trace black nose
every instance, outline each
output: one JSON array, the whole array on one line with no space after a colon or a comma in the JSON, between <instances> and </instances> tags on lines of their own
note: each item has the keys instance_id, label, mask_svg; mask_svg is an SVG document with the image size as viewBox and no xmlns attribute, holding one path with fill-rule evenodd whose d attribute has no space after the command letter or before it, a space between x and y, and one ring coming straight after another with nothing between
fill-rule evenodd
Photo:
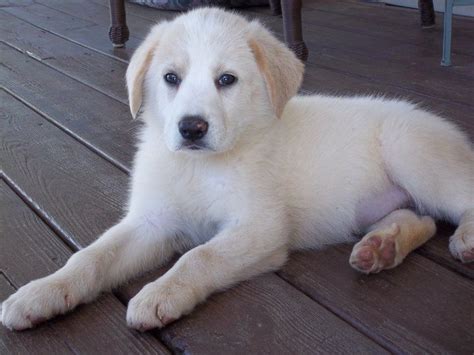
<instances>
[{"instance_id":1,"label":"black nose","mask_svg":"<svg viewBox=\"0 0 474 355\"><path fill-rule=\"evenodd\" d=\"M202 138L206 135L208 128L208 124L202 117L198 116L185 116L178 124L180 134L184 139L193 141L198 140Z\"/></svg>"}]
</instances>

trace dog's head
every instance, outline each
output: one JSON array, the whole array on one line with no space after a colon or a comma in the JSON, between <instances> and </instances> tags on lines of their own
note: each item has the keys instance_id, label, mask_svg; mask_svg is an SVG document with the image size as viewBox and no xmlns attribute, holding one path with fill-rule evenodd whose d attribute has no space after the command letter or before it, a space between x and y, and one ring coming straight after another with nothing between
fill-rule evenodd
<instances>
[{"instance_id":1,"label":"dog's head","mask_svg":"<svg viewBox=\"0 0 474 355\"><path fill-rule=\"evenodd\" d=\"M230 151L239 140L253 138L256 132L263 133L281 114L288 100L296 94L302 79L303 65L291 51L258 22L249 22L236 14L213 8L202 8L177 17L174 21L161 23L155 26L133 55L126 75L131 113L135 118L140 111L148 126L155 128L164 139L169 150L191 152L215 153Z\"/></svg>"}]
</instances>

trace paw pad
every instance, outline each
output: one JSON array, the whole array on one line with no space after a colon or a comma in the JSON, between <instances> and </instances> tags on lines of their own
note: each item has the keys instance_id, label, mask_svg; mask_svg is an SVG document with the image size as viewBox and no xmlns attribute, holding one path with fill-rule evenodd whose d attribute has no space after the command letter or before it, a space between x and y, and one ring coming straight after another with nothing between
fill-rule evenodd
<instances>
[{"instance_id":1,"label":"paw pad","mask_svg":"<svg viewBox=\"0 0 474 355\"><path fill-rule=\"evenodd\" d=\"M350 259L350 264L356 269L365 273L376 273L384 269L393 268L396 264L396 258L397 252L395 236L391 235L386 236L375 234L366 237L356 244L352 252Z\"/></svg>"}]
</instances>

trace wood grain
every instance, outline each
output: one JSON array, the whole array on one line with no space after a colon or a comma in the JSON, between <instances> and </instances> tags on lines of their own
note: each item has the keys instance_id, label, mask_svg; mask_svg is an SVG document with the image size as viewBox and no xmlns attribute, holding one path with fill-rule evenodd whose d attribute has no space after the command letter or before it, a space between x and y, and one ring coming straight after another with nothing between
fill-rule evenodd
<instances>
[{"instance_id":1,"label":"wood grain","mask_svg":"<svg viewBox=\"0 0 474 355\"><path fill-rule=\"evenodd\" d=\"M12 15L7 13L3 8L0 12L0 39L34 58L51 67L110 96L127 105L124 77L121 73L125 73L126 63L117 60L113 60L109 57L71 42L53 34L38 28L18 19Z\"/></svg>"},{"instance_id":2,"label":"wood grain","mask_svg":"<svg viewBox=\"0 0 474 355\"><path fill-rule=\"evenodd\" d=\"M470 99L456 104L456 97L469 97L471 86L463 83L473 71L471 67L455 66L448 70L440 68L438 61L426 63L422 56L433 58L433 54L426 54L426 50L411 52L399 47L401 41L384 43L384 47L379 45L381 39L353 34L324 27L316 29L318 42L310 47L323 51L328 61L320 61L316 55L316 63L310 60L307 67L304 85L305 90L341 95L365 94L380 95L382 92L385 96L409 99L454 120L468 126L474 130L474 122L465 119L472 110ZM58 16L72 16L81 6L80 1L64 2L53 0L40 0L45 4L49 3L64 12L44 7L35 11L28 11L24 9L13 9L15 14L49 30L60 31L62 35L85 43L102 53L109 47L109 43L98 45L88 41L95 41L95 37L88 35L75 36L66 28L52 20ZM175 13L129 5L129 22L142 24L135 29L135 35L143 38L151 25L160 19L174 17ZM86 14L78 15L85 19L91 17L86 15L92 11L95 15L91 18L98 22L102 32L107 31L107 8L90 1ZM260 13L255 8L242 12L251 18L257 16L281 37L281 19ZM381 74L386 75L386 67L395 67L392 79L382 79L372 75L372 67L383 68ZM366 73L362 74L353 69L353 65L357 66L354 56L362 58L366 62L361 64ZM348 63L341 61L336 67L332 66L334 56L337 60L348 59ZM149 14L149 19L134 15L134 12ZM393 85L393 78L401 81L406 86ZM416 85L424 85L425 83L429 85L422 90L416 89ZM127 48L127 53L137 45L131 42ZM398 58L396 53L403 53L409 57ZM331 53L343 48L344 54ZM312 31L313 26L306 26L306 31ZM310 45L313 37L310 32L308 41ZM458 89L467 90L464 96ZM407 67L406 62L411 59L411 65ZM442 90L436 94L431 90ZM445 94L450 92L454 97ZM413 80L418 76L421 80ZM468 57L468 63L473 61ZM370 49L377 48L376 52Z\"/></svg>"},{"instance_id":3,"label":"wood grain","mask_svg":"<svg viewBox=\"0 0 474 355\"><path fill-rule=\"evenodd\" d=\"M458 65L448 70L439 67L439 60L433 61L434 53L425 50L420 52L415 46L414 51L407 50L405 43L400 40L387 43L383 47L379 46L380 40L363 34L338 30L339 29L313 25L306 27L306 43L317 51L310 58L307 65L335 70L335 69L350 68L347 72L378 82L417 94L422 93L467 105L471 105L471 100L465 98L474 95L474 91L468 83L471 79L472 69L464 66L472 62L473 57L468 56L457 58ZM5 9L25 20L50 30L52 26L57 31L58 24L53 19L59 16L53 16L56 10L40 5L33 7ZM249 17L258 17L278 34L282 34L282 22L278 18L257 12L245 11ZM108 14L105 7L90 3L88 10L83 16L85 19L88 12L94 12L92 18L106 30ZM76 13L81 4L77 2L71 3L57 2L50 0L55 7L59 7L70 15ZM129 22L140 24L133 33L142 38L147 34L150 27L155 22L142 20ZM167 14L166 18L170 17L170 12L156 12L161 19ZM409 67L405 64L409 58L417 58L416 62L411 60ZM68 28L64 28L64 33L68 36ZM400 59L400 52L405 56ZM49 0L41 0L46 4ZM149 11L151 13L155 13L154 9Z\"/></svg>"},{"instance_id":4,"label":"wood grain","mask_svg":"<svg viewBox=\"0 0 474 355\"><path fill-rule=\"evenodd\" d=\"M89 86L83 84L4 44L0 43L0 55L2 59L2 66L0 66L0 75L8 90L26 101L49 118L57 125L82 142L86 142L125 170L129 170L135 151L135 135L138 131L139 121L132 120L128 106L98 92Z\"/></svg>"},{"instance_id":5,"label":"wood grain","mask_svg":"<svg viewBox=\"0 0 474 355\"><path fill-rule=\"evenodd\" d=\"M26 195L34 201L56 224L60 225L65 235L79 246L87 245L120 218L125 200L128 183L128 176L110 164L45 120L40 116L6 93L1 90L0 97L0 165L6 175L18 185Z\"/></svg>"},{"instance_id":6,"label":"wood grain","mask_svg":"<svg viewBox=\"0 0 474 355\"><path fill-rule=\"evenodd\" d=\"M424 32L417 26L406 28L412 32L423 32L420 36L429 36L429 40L407 43L404 36L392 32L392 36L385 36L383 46L379 36L373 34L389 32L394 26L389 27L387 23L378 24L377 30L367 31L371 23L358 16L339 15L333 12L319 11L310 8L303 11L303 24L306 42L312 50L308 65L332 69L351 68L346 71L369 79L378 81L417 93L429 94L441 98L462 99L462 93L451 92L450 86L472 93L463 83L473 78L473 55L456 55L456 65L448 69L440 67L439 58L441 51L441 33L435 34ZM258 18L279 35L282 33L282 22L280 18L269 15L270 9L256 7L240 11L251 18ZM127 9L129 18L138 13L142 20L130 21L142 23L144 18L153 23L162 18L167 12L144 8L130 3ZM460 48L474 47L469 45L474 38L461 36L457 39ZM136 29L136 35L143 38L147 32L142 32L147 25ZM341 3L332 5L323 2L322 7L341 7ZM474 20L465 24L474 30ZM358 23L345 24L345 22L358 19ZM414 16L418 20L417 11L410 11ZM40 0L44 2L52 1L57 4L58 0ZM371 10L375 9L380 10L380 6L372 6ZM467 100L462 103L472 105L471 101ZM363 31L354 31L354 27L363 29ZM331 16L340 16L332 20ZM441 87L435 82L442 82ZM98 7L96 13L102 12ZM56 5L63 9L64 5ZM396 26L398 32L401 26Z\"/></svg>"},{"instance_id":7,"label":"wood grain","mask_svg":"<svg viewBox=\"0 0 474 355\"><path fill-rule=\"evenodd\" d=\"M215 354L241 354L245 353L272 354L369 353L384 354L385 350L359 333L321 306L299 292L273 273L263 275L252 280L244 282L224 292L213 295L189 315L168 326L159 332L155 332L166 345L180 353ZM138 292L145 284L154 280L166 272L171 264L122 288L119 292L120 298L126 302Z\"/></svg>"},{"instance_id":8,"label":"wood grain","mask_svg":"<svg viewBox=\"0 0 474 355\"><path fill-rule=\"evenodd\" d=\"M448 270L416 254L412 254L397 268L369 276L363 275L347 266L352 246L335 246L322 250L295 254L279 274L290 283L340 316L388 347L395 346L407 353L470 353L474 348L474 282Z\"/></svg>"},{"instance_id":9,"label":"wood grain","mask_svg":"<svg viewBox=\"0 0 474 355\"><path fill-rule=\"evenodd\" d=\"M326 16L325 24L344 29L348 31L363 33L382 39L402 39L407 43L415 44L421 47L433 47L439 50L437 58L441 49L441 43L443 24L443 13L437 13L437 22L435 28L429 29L421 29L418 10L394 6L388 6L382 3L354 1L339 1L335 3L330 0L306 1L305 4L308 23L314 24L315 15L311 11L318 11ZM474 34L472 30L472 18L454 15L455 25L453 35L458 43L468 43L474 40ZM452 49L454 53L474 54L474 48L462 45Z\"/></svg>"},{"instance_id":10,"label":"wood grain","mask_svg":"<svg viewBox=\"0 0 474 355\"><path fill-rule=\"evenodd\" d=\"M70 315L60 317L35 329L22 332L13 332L0 325L0 353L31 354L99 353L145 353L168 354L167 349L149 334L139 334L127 329L125 323L125 308L114 296L102 296L99 301L81 307ZM0 178L0 233L1 237L0 260L0 300L4 300L18 288L34 279L48 275L58 269L70 256L71 252L51 230L46 226Z\"/></svg>"},{"instance_id":11,"label":"wood grain","mask_svg":"<svg viewBox=\"0 0 474 355\"><path fill-rule=\"evenodd\" d=\"M474 263L463 264L454 259L448 251L449 249L449 237L454 234L455 226L445 223L439 222L437 225L437 232L435 237L430 240L430 242L420 247L417 251L420 254L427 257L441 265L442 265L471 279L474 280Z\"/></svg>"}]
</instances>

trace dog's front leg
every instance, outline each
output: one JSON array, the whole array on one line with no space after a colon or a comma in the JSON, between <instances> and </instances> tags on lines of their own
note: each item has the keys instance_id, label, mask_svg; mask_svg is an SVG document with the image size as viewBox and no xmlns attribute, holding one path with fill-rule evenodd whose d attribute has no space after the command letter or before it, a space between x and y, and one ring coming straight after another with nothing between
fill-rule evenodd
<instances>
[{"instance_id":1,"label":"dog's front leg","mask_svg":"<svg viewBox=\"0 0 474 355\"><path fill-rule=\"evenodd\" d=\"M22 287L2 304L0 320L8 328L18 330L29 328L58 314L64 313L72 309L79 304L91 301L102 291L109 289L149 268L166 261L173 253L172 244L164 235L164 231L149 223L144 219L126 219L104 233L97 241L73 255L68 261L64 267L49 276L33 281Z\"/></svg>"},{"instance_id":2,"label":"dog's front leg","mask_svg":"<svg viewBox=\"0 0 474 355\"><path fill-rule=\"evenodd\" d=\"M287 257L287 250L286 233L273 226L269 228L254 228L250 226L230 228L222 231L210 241L187 252L178 261L166 274L156 281L145 286L129 303L127 313L127 322L129 326L142 331L157 327L161 327L189 312L209 295L215 291L228 287L238 282L268 271L275 270L282 266Z\"/></svg>"}]
</instances>

